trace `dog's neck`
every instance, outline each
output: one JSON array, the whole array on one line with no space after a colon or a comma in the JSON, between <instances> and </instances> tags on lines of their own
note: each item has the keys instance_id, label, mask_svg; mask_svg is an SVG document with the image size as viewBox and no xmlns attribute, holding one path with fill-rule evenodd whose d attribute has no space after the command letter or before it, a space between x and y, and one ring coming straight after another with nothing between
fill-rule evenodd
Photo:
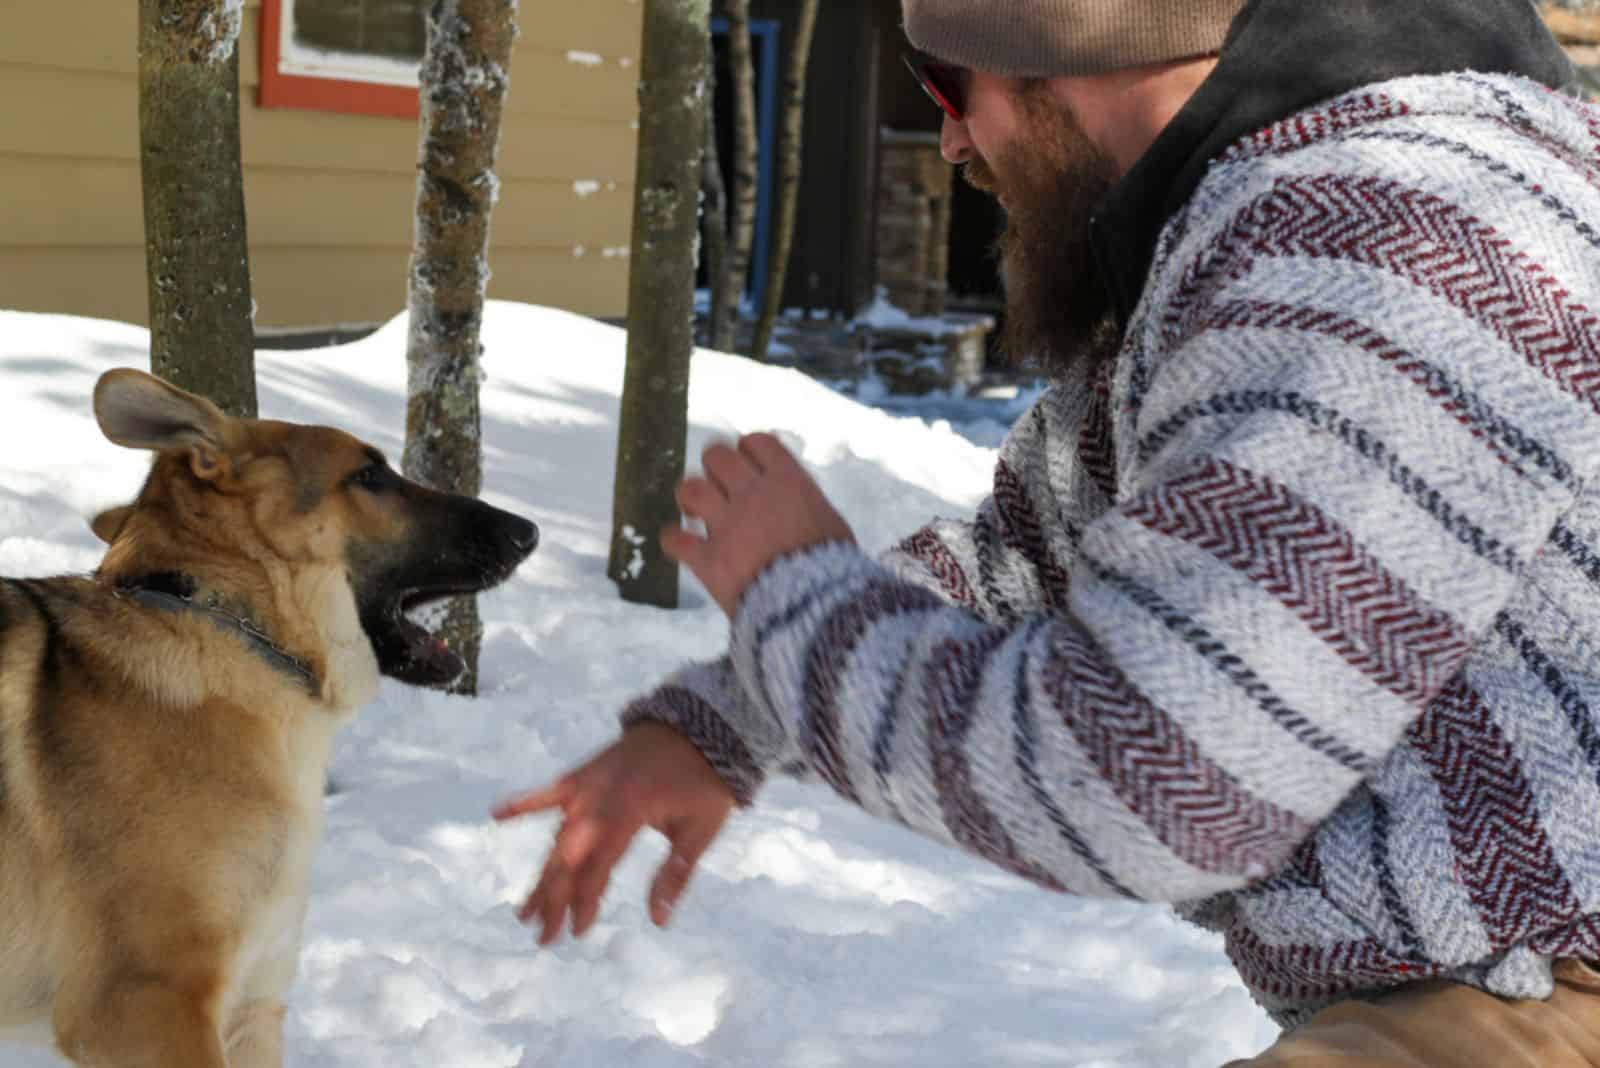
<instances>
[{"instance_id":1,"label":"dog's neck","mask_svg":"<svg viewBox=\"0 0 1600 1068\"><path fill-rule=\"evenodd\" d=\"M170 612L191 612L206 617L221 630L237 635L248 648L271 667L294 681L313 697L320 695L321 684L314 669L306 660L287 651L274 641L268 630L258 623L249 605L218 590L205 588L194 576L175 570L116 579L112 588L117 595L147 607Z\"/></svg>"}]
</instances>

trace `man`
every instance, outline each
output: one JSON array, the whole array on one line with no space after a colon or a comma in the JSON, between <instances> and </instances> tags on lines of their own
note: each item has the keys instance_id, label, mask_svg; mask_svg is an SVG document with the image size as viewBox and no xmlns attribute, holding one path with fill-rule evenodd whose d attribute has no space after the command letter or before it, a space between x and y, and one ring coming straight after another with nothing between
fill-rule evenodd
<instances>
[{"instance_id":1,"label":"man","mask_svg":"<svg viewBox=\"0 0 1600 1068\"><path fill-rule=\"evenodd\" d=\"M847 799L1061 891L1169 902L1221 933L1248 988L1290 1031L1258 1065L1600 1065L1600 938L1600 488L1600 114L1560 92L1571 71L1527 0L1054 0L904 0L908 36L938 62L922 74L945 108L944 153L1007 208L1002 246L1012 344L1040 351L1058 380L1003 447L992 496L971 523L936 522L875 563L788 453L766 435L710 449L679 500L707 533L667 532L663 545L697 575L733 621L730 657L687 670L626 710L619 742L551 787L508 802L501 817L559 807L565 819L523 917L542 923L542 941L591 925L611 868L642 825L664 832L673 847L651 890L652 918L662 924L725 817L777 772L820 778Z\"/></svg>"}]
</instances>

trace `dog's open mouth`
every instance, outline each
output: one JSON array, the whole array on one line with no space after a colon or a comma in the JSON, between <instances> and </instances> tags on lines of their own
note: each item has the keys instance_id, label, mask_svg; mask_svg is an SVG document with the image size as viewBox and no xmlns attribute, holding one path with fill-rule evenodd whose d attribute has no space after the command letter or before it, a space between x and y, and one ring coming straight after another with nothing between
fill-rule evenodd
<instances>
[{"instance_id":1,"label":"dog's open mouth","mask_svg":"<svg viewBox=\"0 0 1600 1068\"><path fill-rule=\"evenodd\" d=\"M381 674L412 685L445 689L460 680L468 668L459 650L450 648L438 631L445 618L444 603L456 597L480 594L506 580L537 546L538 530L533 523L469 498L434 493L417 487L412 492L414 507L424 510L428 518L406 539L391 543L365 544L354 540L347 549L350 583L358 604L361 624L372 644Z\"/></svg>"},{"instance_id":2,"label":"dog's open mouth","mask_svg":"<svg viewBox=\"0 0 1600 1068\"><path fill-rule=\"evenodd\" d=\"M383 674L411 684L437 687L446 686L458 679L466 669L465 660L435 632L444 619L444 606L453 597L475 593L475 589L450 587L405 590L393 595L365 621L365 628L378 656L380 670Z\"/></svg>"}]
</instances>

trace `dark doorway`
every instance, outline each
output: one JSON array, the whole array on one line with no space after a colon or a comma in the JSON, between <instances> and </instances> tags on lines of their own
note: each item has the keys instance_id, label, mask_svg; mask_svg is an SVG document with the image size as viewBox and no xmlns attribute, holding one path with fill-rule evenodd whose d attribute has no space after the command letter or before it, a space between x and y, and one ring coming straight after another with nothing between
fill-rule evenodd
<instances>
[{"instance_id":1,"label":"dark doorway","mask_svg":"<svg viewBox=\"0 0 1600 1068\"><path fill-rule=\"evenodd\" d=\"M993 248L1002 224L1002 213L994 198L973 188L958 177L953 186L950 243L949 280L951 299L958 303L995 299L1002 290Z\"/></svg>"},{"instance_id":2,"label":"dark doorway","mask_svg":"<svg viewBox=\"0 0 1600 1068\"><path fill-rule=\"evenodd\" d=\"M752 19L750 26L755 93L758 154L757 206L750 275L744 290L744 300L758 308L765 290L773 194L773 174L777 116L778 56L780 25L777 19ZM717 148L724 187L731 194L733 178L734 96L728 45L729 24L725 18L714 18L711 25L715 83L714 101ZM696 288L710 287L708 268L703 255L697 267Z\"/></svg>"}]
</instances>

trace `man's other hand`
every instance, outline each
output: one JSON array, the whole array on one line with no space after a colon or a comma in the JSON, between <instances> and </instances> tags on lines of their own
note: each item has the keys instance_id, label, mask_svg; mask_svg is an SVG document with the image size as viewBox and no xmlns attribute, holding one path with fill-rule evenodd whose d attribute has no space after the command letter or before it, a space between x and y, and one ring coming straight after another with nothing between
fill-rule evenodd
<instances>
[{"instance_id":1,"label":"man's other hand","mask_svg":"<svg viewBox=\"0 0 1600 1068\"><path fill-rule=\"evenodd\" d=\"M747 587L777 558L823 543L854 540L851 529L793 455L773 435L757 433L742 437L736 447L715 443L702 454L703 475L685 478L677 489L677 500L684 515L703 521L706 531L704 537L680 527L669 527L661 533L661 547L668 556L689 568L731 620Z\"/></svg>"},{"instance_id":2,"label":"man's other hand","mask_svg":"<svg viewBox=\"0 0 1600 1068\"><path fill-rule=\"evenodd\" d=\"M664 725L645 723L629 727L618 741L548 787L508 799L494 809L494 819L504 821L547 810L560 810L562 821L538 882L517 915L523 923L540 922L540 945L548 945L560 935L570 912L573 936L582 936L593 924L612 871L639 830L647 825L667 837L672 850L658 871L649 893L649 911L653 922L664 927L703 853L720 831L735 803L733 794L700 753L681 734Z\"/></svg>"}]
</instances>

